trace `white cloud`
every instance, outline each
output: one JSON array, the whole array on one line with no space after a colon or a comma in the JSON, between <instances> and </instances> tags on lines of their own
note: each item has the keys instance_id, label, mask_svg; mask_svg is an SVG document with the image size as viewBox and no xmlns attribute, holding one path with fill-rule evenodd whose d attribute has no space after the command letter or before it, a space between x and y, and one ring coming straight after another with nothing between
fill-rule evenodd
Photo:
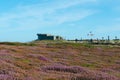
<instances>
[{"instance_id":1,"label":"white cloud","mask_svg":"<svg viewBox=\"0 0 120 80\"><path fill-rule=\"evenodd\" d=\"M96 0L72 0L74 1L66 0L54 0L54 2L39 4L41 3L31 5L23 6L18 6L12 10L10 11L12 12L1 14L0 17L0 25L1 25L0 27L5 28L12 28L8 30L17 30L32 29L41 27L52 26L58 25L62 24L66 22L70 22L80 20L86 17L95 13L95 11L90 9L84 9L84 10L77 8L79 9L74 10L74 12L70 9L71 10L66 10L69 8L80 5L84 5L84 4L92 2L96 2ZM62 11L65 10L65 12L60 13L58 12Z\"/></svg>"}]
</instances>

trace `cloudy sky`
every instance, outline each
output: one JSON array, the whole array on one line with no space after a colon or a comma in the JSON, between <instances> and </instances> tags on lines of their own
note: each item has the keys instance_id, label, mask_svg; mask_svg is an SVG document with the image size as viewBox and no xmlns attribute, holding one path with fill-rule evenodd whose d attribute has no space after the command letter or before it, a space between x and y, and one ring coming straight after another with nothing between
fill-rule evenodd
<instances>
[{"instance_id":1,"label":"cloudy sky","mask_svg":"<svg viewBox=\"0 0 120 80\"><path fill-rule=\"evenodd\" d=\"M46 33L56 35L60 35L67 39L72 39L79 38L77 39L85 38L89 38L91 37L86 35L91 31L94 35L93 38L99 38L103 37L107 38L108 34L111 38L115 38L113 37L118 36L119 39L120 37L120 0L73 0L0 0L0 41L20 41L22 42L31 41L38 38L37 37L36 34L39 33Z\"/></svg>"}]
</instances>

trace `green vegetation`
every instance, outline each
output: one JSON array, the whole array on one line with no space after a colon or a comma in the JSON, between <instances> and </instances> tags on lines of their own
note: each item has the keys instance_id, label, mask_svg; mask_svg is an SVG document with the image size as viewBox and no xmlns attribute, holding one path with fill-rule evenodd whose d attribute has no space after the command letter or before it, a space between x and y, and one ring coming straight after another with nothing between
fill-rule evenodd
<instances>
[{"instance_id":1,"label":"green vegetation","mask_svg":"<svg viewBox=\"0 0 120 80\"><path fill-rule=\"evenodd\" d=\"M117 80L117 78L120 79L120 70L119 72L120 66L120 50L119 46L109 45L99 45L84 43L75 43L63 41L35 41L27 43L9 42L1 42L0 45L0 63L1 61L0 68L0 75L3 75L12 78L8 80L62 80L60 79L65 80ZM1 76L0 76L0 80L4 80L3 78L1 79Z\"/></svg>"},{"instance_id":2,"label":"green vegetation","mask_svg":"<svg viewBox=\"0 0 120 80\"><path fill-rule=\"evenodd\" d=\"M15 42L0 42L0 44L7 45L20 46L35 46L35 44L33 43L27 43Z\"/></svg>"}]
</instances>

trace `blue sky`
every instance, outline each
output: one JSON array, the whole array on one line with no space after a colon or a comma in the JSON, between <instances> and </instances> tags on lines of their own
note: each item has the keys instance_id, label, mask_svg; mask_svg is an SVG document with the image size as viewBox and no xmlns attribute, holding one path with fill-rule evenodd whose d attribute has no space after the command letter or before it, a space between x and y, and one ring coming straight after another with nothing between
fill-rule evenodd
<instances>
[{"instance_id":1,"label":"blue sky","mask_svg":"<svg viewBox=\"0 0 120 80\"><path fill-rule=\"evenodd\" d=\"M77 39L86 38L90 38L90 36L87 36L87 35L91 30L94 35L93 38L99 38L103 37L107 38L108 34L110 37L110 38L114 38L116 35L119 39L120 37L120 0L114 0L116 1L110 0L0 0L0 41L17 41L24 42L31 41L37 39L36 33L46 33L56 35L60 35L67 39L72 39L79 38Z\"/></svg>"}]
</instances>

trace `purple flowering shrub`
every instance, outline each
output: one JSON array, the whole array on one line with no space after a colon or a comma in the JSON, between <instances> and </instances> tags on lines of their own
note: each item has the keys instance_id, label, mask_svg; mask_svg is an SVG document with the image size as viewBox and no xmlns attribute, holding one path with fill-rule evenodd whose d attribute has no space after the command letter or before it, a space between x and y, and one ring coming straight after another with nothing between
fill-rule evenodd
<instances>
[{"instance_id":1,"label":"purple flowering shrub","mask_svg":"<svg viewBox=\"0 0 120 80\"><path fill-rule=\"evenodd\" d=\"M93 72L95 73L83 74L78 74L74 76L71 77L71 80L119 80L117 77L109 75L105 73L97 72Z\"/></svg>"},{"instance_id":2,"label":"purple flowering shrub","mask_svg":"<svg viewBox=\"0 0 120 80\"><path fill-rule=\"evenodd\" d=\"M50 60L46 57L42 55L38 54L30 54L27 56L34 58L36 58L43 61L48 61Z\"/></svg>"},{"instance_id":3,"label":"purple flowering shrub","mask_svg":"<svg viewBox=\"0 0 120 80\"><path fill-rule=\"evenodd\" d=\"M44 61L49 61L49 59L43 56L39 56L38 59Z\"/></svg>"},{"instance_id":4,"label":"purple flowering shrub","mask_svg":"<svg viewBox=\"0 0 120 80\"><path fill-rule=\"evenodd\" d=\"M45 66L41 68L45 71L49 70L50 71L56 71L63 72L76 73L86 72L86 69L82 67L78 66L67 66L59 65L56 65L52 66Z\"/></svg>"},{"instance_id":5,"label":"purple flowering shrub","mask_svg":"<svg viewBox=\"0 0 120 80\"><path fill-rule=\"evenodd\" d=\"M15 76L11 76L6 74L0 74L0 80L17 80L13 77Z\"/></svg>"},{"instance_id":6,"label":"purple flowering shrub","mask_svg":"<svg viewBox=\"0 0 120 80\"><path fill-rule=\"evenodd\" d=\"M70 44L63 45L65 44L53 44L47 45L42 43L42 44L35 46L25 46L5 45L0 45L0 80L120 80L120 48L106 48L97 46L97 49L96 47L92 48L85 47L74 44L70 45ZM54 65L49 65L52 64ZM75 66L78 65L80 66ZM89 70L92 69L94 70ZM57 49L56 47L57 45Z\"/></svg>"},{"instance_id":7,"label":"purple flowering shrub","mask_svg":"<svg viewBox=\"0 0 120 80\"><path fill-rule=\"evenodd\" d=\"M62 72L67 73L65 72L70 73L74 75L70 76L70 80L118 80L118 78L114 76L110 75L109 74L98 71L94 71L78 66L71 66L57 65L50 66L52 65L48 66L44 66L43 65L42 70L46 72L49 71L53 71Z\"/></svg>"}]
</instances>

